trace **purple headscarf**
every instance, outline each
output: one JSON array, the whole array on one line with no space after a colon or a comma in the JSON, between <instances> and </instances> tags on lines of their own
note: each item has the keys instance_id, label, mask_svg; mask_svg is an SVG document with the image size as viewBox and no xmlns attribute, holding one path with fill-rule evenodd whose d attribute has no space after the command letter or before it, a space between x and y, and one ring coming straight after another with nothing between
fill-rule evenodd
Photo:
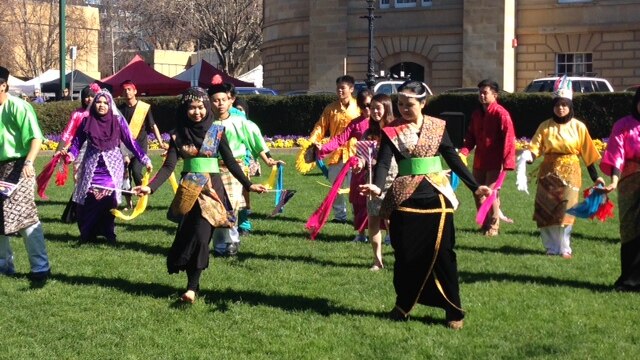
<instances>
[{"instance_id":1,"label":"purple headscarf","mask_svg":"<svg viewBox=\"0 0 640 360\"><path fill-rule=\"evenodd\" d=\"M103 89L95 95L93 103L91 104L89 116L85 119L85 132L90 143L95 147L101 151L109 150L119 146L121 139L121 131L117 114L114 114L114 110L115 104L111 95L108 91ZM97 113L96 106L96 102L103 97L108 101L109 107L108 113L102 116Z\"/></svg>"}]
</instances>

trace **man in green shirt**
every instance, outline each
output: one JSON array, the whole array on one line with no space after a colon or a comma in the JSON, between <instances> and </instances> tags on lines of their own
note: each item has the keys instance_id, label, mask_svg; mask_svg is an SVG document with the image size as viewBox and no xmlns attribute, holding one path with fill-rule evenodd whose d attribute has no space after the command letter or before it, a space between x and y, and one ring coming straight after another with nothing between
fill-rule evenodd
<instances>
[{"instance_id":1,"label":"man in green shirt","mask_svg":"<svg viewBox=\"0 0 640 360\"><path fill-rule=\"evenodd\" d=\"M35 202L35 172L33 163L40 149L43 137L34 110L29 103L8 93L8 86L9 70L0 66L0 274L13 275L15 271L9 235L18 233L25 239L25 244L31 267L30 278L34 281L45 281L50 274L50 267L41 223L40 223Z\"/></svg>"}]
</instances>

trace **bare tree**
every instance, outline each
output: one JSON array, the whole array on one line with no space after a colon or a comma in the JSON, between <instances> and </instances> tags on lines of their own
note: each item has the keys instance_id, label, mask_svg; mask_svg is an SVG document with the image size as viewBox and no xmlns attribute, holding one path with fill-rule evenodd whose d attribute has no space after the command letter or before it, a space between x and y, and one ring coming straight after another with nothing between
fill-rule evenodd
<instances>
[{"instance_id":1,"label":"bare tree","mask_svg":"<svg viewBox=\"0 0 640 360\"><path fill-rule=\"evenodd\" d=\"M12 55L13 49L15 45L16 40L11 31L12 25L8 20L11 19L9 14L12 14L12 10L10 6L9 2L0 2L0 20L0 30L0 63L4 66L9 66L12 62Z\"/></svg>"},{"instance_id":2,"label":"bare tree","mask_svg":"<svg viewBox=\"0 0 640 360\"><path fill-rule=\"evenodd\" d=\"M131 57L132 53L157 49L190 51L194 50L194 44L188 18L188 13L185 8L189 0L140 0L136 1L122 0L101 0L99 5L101 22L99 65L102 74L111 74L126 64Z\"/></svg>"},{"instance_id":3,"label":"bare tree","mask_svg":"<svg viewBox=\"0 0 640 360\"><path fill-rule=\"evenodd\" d=\"M123 57L118 54L157 49L191 51L201 48L213 48L217 55L221 69L232 75L236 75L259 50L262 40L262 0L140 0L136 1L122 0L101 0L99 5L101 16L100 55L100 69L103 74L109 74L124 65Z\"/></svg>"},{"instance_id":4,"label":"bare tree","mask_svg":"<svg viewBox=\"0 0 640 360\"><path fill-rule=\"evenodd\" d=\"M129 1L122 7L129 16L125 24L128 37L133 42L150 49L174 50L191 51L194 47L194 42L191 36L192 31L189 20L189 13L186 11L188 6L189 0L141 0L134 2Z\"/></svg>"},{"instance_id":5,"label":"bare tree","mask_svg":"<svg viewBox=\"0 0 640 360\"><path fill-rule=\"evenodd\" d=\"M4 0L2 10L4 14L3 37L15 40L3 46L3 53L7 55L7 64L17 72L33 77L48 69L57 67L59 63L59 9L57 0L40 0L36 1L22 0ZM68 23L74 25L67 28L74 45L81 49L85 49L88 43L87 38L88 31L86 18L80 9L69 7L66 14Z\"/></svg>"},{"instance_id":6,"label":"bare tree","mask_svg":"<svg viewBox=\"0 0 640 360\"><path fill-rule=\"evenodd\" d=\"M239 0L235 1L221 0L196 0L189 3L190 10L189 15L194 28L194 38L198 39L205 48L213 48L218 56L222 70L235 77L238 71L258 52L262 42L262 31L263 19L262 14L263 2L254 0Z\"/></svg>"}]
</instances>

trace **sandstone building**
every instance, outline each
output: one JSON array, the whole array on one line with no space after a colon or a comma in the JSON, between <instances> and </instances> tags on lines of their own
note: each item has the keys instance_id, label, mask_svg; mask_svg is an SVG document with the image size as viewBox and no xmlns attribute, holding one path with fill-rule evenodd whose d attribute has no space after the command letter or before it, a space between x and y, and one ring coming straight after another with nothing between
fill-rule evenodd
<instances>
[{"instance_id":1,"label":"sandstone building","mask_svg":"<svg viewBox=\"0 0 640 360\"><path fill-rule=\"evenodd\" d=\"M532 79L556 73L593 74L608 79L617 91L640 82L640 1L631 0L375 0L375 33L374 58L377 72L409 75L414 79L426 81L436 93L451 88L473 86L481 79L490 77L497 80L507 91L521 91ZM349 73L361 80L366 79L368 52L368 21L360 17L367 14L367 0L264 0L264 19L262 55L264 70L264 85L282 91L303 89L331 90L338 75Z\"/></svg>"}]
</instances>

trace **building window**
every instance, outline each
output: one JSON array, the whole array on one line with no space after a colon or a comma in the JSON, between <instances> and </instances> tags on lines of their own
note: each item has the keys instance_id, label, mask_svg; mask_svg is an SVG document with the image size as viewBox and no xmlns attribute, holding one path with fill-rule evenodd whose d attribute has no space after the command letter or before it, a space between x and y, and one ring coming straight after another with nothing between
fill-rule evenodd
<instances>
[{"instance_id":1,"label":"building window","mask_svg":"<svg viewBox=\"0 0 640 360\"><path fill-rule=\"evenodd\" d=\"M393 7L398 8L403 8L416 7L419 3L423 7L428 7L432 6L432 0L393 0ZM379 0L379 9L389 9L392 5L392 0Z\"/></svg>"},{"instance_id":2,"label":"building window","mask_svg":"<svg viewBox=\"0 0 640 360\"><path fill-rule=\"evenodd\" d=\"M395 1L397 9L398 8L412 7L416 7L416 4L417 0L397 0Z\"/></svg>"},{"instance_id":3,"label":"building window","mask_svg":"<svg viewBox=\"0 0 640 360\"><path fill-rule=\"evenodd\" d=\"M557 74L562 75L562 74L573 75L589 75L593 73L592 60L592 53L566 53L564 54L557 54L557 67L556 65Z\"/></svg>"}]
</instances>

